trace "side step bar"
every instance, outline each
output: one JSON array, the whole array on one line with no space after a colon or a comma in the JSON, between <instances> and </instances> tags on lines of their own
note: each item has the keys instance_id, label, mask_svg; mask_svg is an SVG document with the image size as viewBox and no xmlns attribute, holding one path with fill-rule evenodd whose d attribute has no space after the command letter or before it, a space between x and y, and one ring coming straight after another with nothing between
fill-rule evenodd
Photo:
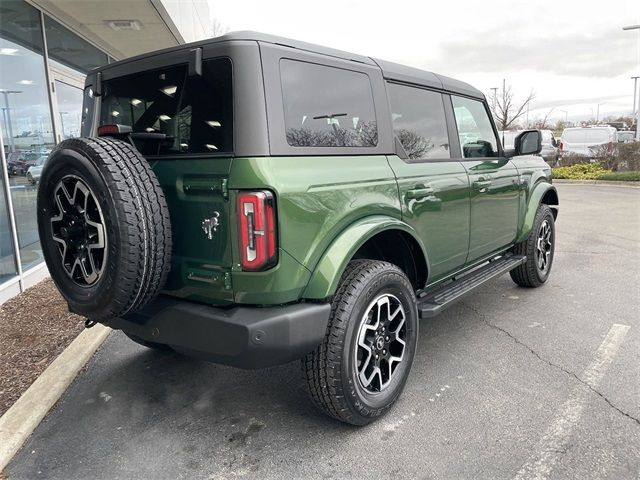
<instances>
[{"instance_id":1,"label":"side step bar","mask_svg":"<svg viewBox=\"0 0 640 480\"><path fill-rule=\"evenodd\" d=\"M491 261L487 264L459 277L418 299L418 311L420 318L427 318L436 316L448 307L481 285L490 280L502 275L526 262L526 256L510 254L507 254Z\"/></svg>"}]
</instances>

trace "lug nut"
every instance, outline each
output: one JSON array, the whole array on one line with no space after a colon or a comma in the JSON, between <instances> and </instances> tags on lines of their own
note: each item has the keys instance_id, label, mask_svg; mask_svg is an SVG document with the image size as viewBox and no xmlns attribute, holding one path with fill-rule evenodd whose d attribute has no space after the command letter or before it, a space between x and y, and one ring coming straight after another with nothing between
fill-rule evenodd
<instances>
[{"instance_id":1,"label":"lug nut","mask_svg":"<svg viewBox=\"0 0 640 480\"><path fill-rule=\"evenodd\" d=\"M385 339L387 341L389 341L390 337L388 336L386 336Z\"/></svg>"},{"instance_id":2,"label":"lug nut","mask_svg":"<svg viewBox=\"0 0 640 480\"><path fill-rule=\"evenodd\" d=\"M383 353L382 351L383 355L386 355L386 350L383 349Z\"/></svg>"}]
</instances>

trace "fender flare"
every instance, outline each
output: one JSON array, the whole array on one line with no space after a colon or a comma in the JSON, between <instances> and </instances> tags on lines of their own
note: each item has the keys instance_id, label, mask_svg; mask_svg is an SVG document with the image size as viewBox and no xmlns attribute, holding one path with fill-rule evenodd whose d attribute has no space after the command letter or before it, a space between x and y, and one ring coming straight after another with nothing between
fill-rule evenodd
<instances>
[{"instance_id":1,"label":"fender flare","mask_svg":"<svg viewBox=\"0 0 640 480\"><path fill-rule=\"evenodd\" d=\"M400 220L391 217L381 216L371 216L360 219L349 226L338 235L324 253L314 269L310 279L302 295L303 299L324 299L335 294L341 277L349 262L362 245L379 233L389 230L400 230L409 234L417 241L423 254L429 271L429 262L424 245L413 228Z\"/></svg>"},{"instance_id":2,"label":"fender flare","mask_svg":"<svg viewBox=\"0 0 640 480\"><path fill-rule=\"evenodd\" d=\"M551 190L557 195L557 189L550 183L545 181L537 184L534 188L528 200L524 217L520 230L516 239L516 243L524 241L528 236L533 225L538 208L544 196ZM559 207L558 205L551 206L557 211ZM557 212L555 216L557 217Z\"/></svg>"}]
</instances>

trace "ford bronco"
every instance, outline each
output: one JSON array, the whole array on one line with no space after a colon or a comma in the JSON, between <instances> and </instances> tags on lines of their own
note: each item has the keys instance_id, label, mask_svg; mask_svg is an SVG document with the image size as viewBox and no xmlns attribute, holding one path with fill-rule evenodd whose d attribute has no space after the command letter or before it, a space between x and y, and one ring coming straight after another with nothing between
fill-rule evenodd
<instances>
[{"instance_id":1,"label":"ford bronco","mask_svg":"<svg viewBox=\"0 0 640 480\"><path fill-rule=\"evenodd\" d=\"M329 415L355 425L367 424L386 412L402 392L416 351L419 318L432 317L480 285L506 272L521 287L538 287L547 280L553 261L558 195L551 182L551 170L540 156L541 132L532 129L519 134L512 149L502 148L484 95L468 84L440 75L368 57L262 34L241 32L123 60L92 71L86 81L81 138L65 140L56 147L45 166L38 191L38 225L45 258L52 277L71 310L87 317L87 327L99 322L122 331L135 342L233 366L258 368L301 359L312 402Z\"/></svg>"}]
</instances>

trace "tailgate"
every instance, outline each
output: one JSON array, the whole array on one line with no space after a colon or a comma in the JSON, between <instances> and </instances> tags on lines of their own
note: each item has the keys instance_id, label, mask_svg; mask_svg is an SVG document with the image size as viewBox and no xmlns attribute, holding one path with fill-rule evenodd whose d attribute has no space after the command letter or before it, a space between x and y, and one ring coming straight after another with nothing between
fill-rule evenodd
<instances>
[{"instance_id":1,"label":"tailgate","mask_svg":"<svg viewBox=\"0 0 640 480\"><path fill-rule=\"evenodd\" d=\"M172 267L164 292L173 296L201 302L225 304L233 301L233 292L231 282L232 253L230 239L230 209L226 185L233 159L219 157L214 159L183 158L174 160L166 159L154 161L151 164L165 193L170 212L173 236Z\"/></svg>"}]
</instances>

